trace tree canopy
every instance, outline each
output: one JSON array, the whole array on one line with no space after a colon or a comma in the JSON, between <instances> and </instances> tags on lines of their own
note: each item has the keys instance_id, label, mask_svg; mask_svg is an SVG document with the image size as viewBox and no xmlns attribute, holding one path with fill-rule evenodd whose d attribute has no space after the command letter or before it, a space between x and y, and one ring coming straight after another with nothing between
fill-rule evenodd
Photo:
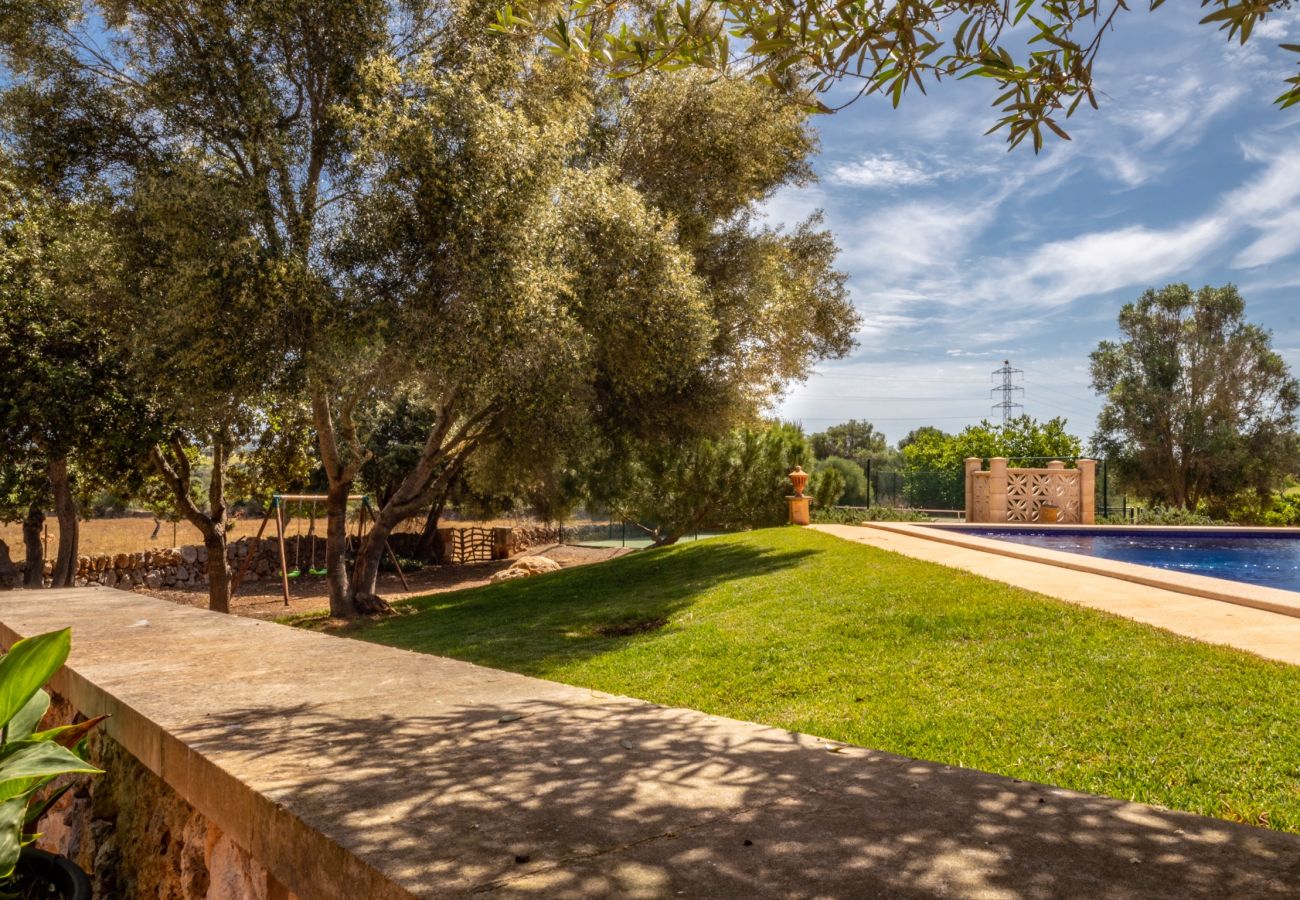
<instances>
[{"instance_id":1,"label":"tree canopy","mask_svg":"<svg viewBox=\"0 0 1300 900\"><path fill-rule=\"evenodd\" d=\"M853 462L862 468L866 467L868 460L875 461L884 459L889 453L886 436L866 420L852 419L846 422L828 427L825 431L813 434L810 439L815 456L820 460L830 457L839 457Z\"/></svg>"},{"instance_id":2,"label":"tree canopy","mask_svg":"<svg viewBox=\"0 0 1300 900\"><path fill-rule=\"evenodd\" d=\"M340 615L383 608L372 592L384 541L397 522L440 503L477 454L511 455L511 481L556 484L560 459L582 445L611 455L630 443L693 442L755 419L766 402L818 360L847 352L856 322L832 239L815 217L786 231L761 225L756 205L783 186L807 179L814 141L804 108L770 86L682 71L625 82L544 53L537 33L517 38L489 33L490 11L444 2L253 2L240 6L105 0L81 5L16 1L6 4L0 39L9 80L0 102L5 138L27 178L70 196L92 188L110 196L122 263L118 308L133 331L132 362L168 430L152 458L180 508L214 543L225 541L225 475L234 451L271 427L270 405L308 407L328 496L327 556L332 609ZM354 572L344 567L346 497L363 476L382 484L385 500ZM197 447L214 459L207 505L194 502L188 461ZM398 433L382 430L398 402L407 404Z\"/></svg>"},{"instance_id":3,"label":"tree canopy","mask_svg":"<svg viewBox=\"0 0 1300 900\"><path fill-rule=\"evenodd\" d=\"M1068 139L1062 121L1085 103L1096 108L1100 91L1092 74L1107 35L1132 11L1129 0L1098 2L1056 2L1049 0L882 0L860 3L827 3L810 0L661 0L646 7L614 0L575 0L556 18L548 4L531 5L525 1L502 5L495 28L507 32L538 20L550 22L547 36L558 53L595 60L622 74L693 65L716 71L739 71L773 85L804 92L810 104L829 110L817 97L844 81L856 87L855 96L883 94L897 106L908 89L926 91L926 83L980 76L993 82L998 119L990 131L1004 130L1012 147L1029 137L1035 148L1041 147L1046 132ZM1248 41L1257 26L1279 10L1291 8L1291 0L1201 0L1202 24L1223 30L1229 40ZM1285 108L1300 102L1300 74L1286 78L1278 103ZM1148 0L1144 4L1151 13L1165 5L1165 0ZM1286 52L1300 52L1300 45L1282 44Z\"/></svg>"},{"instance_id":4,"label":"tree canopy","mask_svg":"<svg viewBox=\"0 0 1300 900\"><path fill-rule=\"evenodd\" d=\"M1300 404L1300 386L1272 347L1270 333L1245 319L1245 303L1234 286L1191 288L1184 284L1172 284L1158 290L1148 290L1135 302L1124 305L1119 316L1120 341L1102 341L1090 357L1093 386L1105 399L1092 444L1113 461L1114 469L1131 490L1156 502L1194 510L1202 500L1223 501L1245 490L1267 495L1297 465L1296 412Z\"/></svg>"},{"instance_id":5,"label":"tree canopy","mask_svg":"<svg viewBox=\"0 0 1300 900\"><path fill-rule=\"evenodd\" d=\"M1011 466L1041 467L1052 459L1071 459L1082 454L1082 441L1066 431L1067 421L1059 416L1042 423L1026 414L999 424L982 421L955 434L948 434L933 428L921 428L913 432L913 440L902 450L908 492L914 505L954 509L961 508L964 502L964 460L971 458L1007 457Z\"/></svg>"}]
</instances>

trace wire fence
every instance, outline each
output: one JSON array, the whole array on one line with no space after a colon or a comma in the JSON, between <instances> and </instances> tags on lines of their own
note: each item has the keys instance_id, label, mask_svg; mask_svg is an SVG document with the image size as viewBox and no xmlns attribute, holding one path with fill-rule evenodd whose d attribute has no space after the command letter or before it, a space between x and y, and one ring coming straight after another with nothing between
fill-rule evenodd
<instances>
[{"instance_id":1,"label":"wire fence","mask_svg":"<svg viewBox=\"0 0 1300 900\"><path fill-rule=\"evenodd\" d=\"M882 468L870 467L867 473L870 492L870 505L916 509L940 513L963 514L965 507L965 467L946 470L929 470L901 466ZM1108 460L1098 459L1096 482L1096 508L1098 516L1131 518L1134 511L1127 498L1112 481ZM1033 468L1042 467L1055 459L1065 462L1067 468L1074 468L1078 459L1091 457L1029 457L1008 457L1008 466Z\"/></svg>"}]
</instances>

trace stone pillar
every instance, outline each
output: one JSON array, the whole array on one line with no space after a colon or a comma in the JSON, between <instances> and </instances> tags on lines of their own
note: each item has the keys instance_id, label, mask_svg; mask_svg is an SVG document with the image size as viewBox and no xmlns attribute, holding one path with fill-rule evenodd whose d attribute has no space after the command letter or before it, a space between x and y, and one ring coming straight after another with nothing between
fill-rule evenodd
<instances>
[{"instance_id":1,"label":"stone pillar","mask_svg":"<svg viewBox=\"0 0 1300 900\"><path fill-rule=\"evenodd\" d=\"M964 463L965 471L965 518L967 522L976 521L975 488L975 473L982 470L982 458L967 458Z\"/></svg>"},{"instance_id":2,"label":"stone pillar","mask_svg":"<svg viewBox=\"0 0 1300 900\"><path fill-rule=\"evenodd\" d=\"M1079 459L1076 464L1080 472L1079 483L1080 496L1079 500L1080 520L1082 524L1095 524L1096 519L1095 514L1096 460L1088 459Z\"/></svg>"},{"instance_id":3,"label":"stone pillar","mask_svg":"<svg viewBox=\"0 0 1300 900\"><path fill-rule=\"evenodd\" d=\"M989 460L989 512L988 521L994 523L1006 523L1008 519L1008 460L1004 457L994 457Z\"/></svg>"}]
</instances>

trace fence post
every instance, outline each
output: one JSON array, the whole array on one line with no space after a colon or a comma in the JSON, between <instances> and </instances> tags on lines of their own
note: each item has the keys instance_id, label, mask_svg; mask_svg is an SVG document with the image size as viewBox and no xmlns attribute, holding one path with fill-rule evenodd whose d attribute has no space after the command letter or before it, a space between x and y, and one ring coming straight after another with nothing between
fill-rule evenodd
<instances>
[{"instance_id":1,"label":"fence post","mask_svg":"<svg viewBox=\"0 0 1300 900\"><path fill-rule=\"evenodd\" d=\"M1108 459L1102 460L1102 478L1103 516L1108 518L1110 514L1108 487Z\"/></svg>"}]
</instances>

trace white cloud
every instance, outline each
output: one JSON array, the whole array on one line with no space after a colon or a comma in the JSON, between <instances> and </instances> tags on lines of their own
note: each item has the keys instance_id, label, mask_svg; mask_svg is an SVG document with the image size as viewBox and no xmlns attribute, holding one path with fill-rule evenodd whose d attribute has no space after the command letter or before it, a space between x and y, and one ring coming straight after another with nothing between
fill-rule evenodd
<instances>
[{"instance_id":1,"label":"white cloud","mask_svg":"<svg viewBox=\"0 0 1300 900\"><path fill-rule=\"evenodd\" d=\"M855 163L834 165L828 179L834 183L857 187L892 189L930 184L947 176L949 171L946 166L922 163L916 160L902 159L888 152L863 157Z\"/></svg>"},{"instance_id":2,"label":"white cloud","mask_svg":"<svg viewBox=\"0 0 1300 900\"><path fill-rule=\"evenodd\" d=\"M876 278L905 279L934 273L959 262L975 238L984 230L996 209L996 201L973 205L968 202L912 201L865 213L862 221L835 230L843 248L842 263Z\"/></svg>"},{"instance_id":3,"label":"white cloud","mask_svg":"<svg viewBox=\"0 0 1300 900\"><path fill-rule=\"evenodd\" d=\"M1290 210L1257 225L1257 229L1263 232L1258 238L1239 253L1232 261L1233 266L1239 268L1252 268L1272 263L1285 258L1300 250L1300 210Z\"/></svg>"}]
</instances>

